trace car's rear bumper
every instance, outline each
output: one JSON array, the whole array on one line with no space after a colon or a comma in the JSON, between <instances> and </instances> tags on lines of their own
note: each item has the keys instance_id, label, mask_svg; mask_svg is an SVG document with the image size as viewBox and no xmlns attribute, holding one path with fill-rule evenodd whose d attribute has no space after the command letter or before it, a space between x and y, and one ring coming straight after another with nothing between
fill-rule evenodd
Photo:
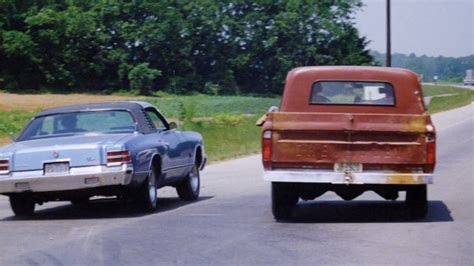
<instances>
[{"instance_id":1,"label":"car's rear bumper","mask_svg":"<svg viewBox=\"0 0 474 266\"><path fill-rule=\"evenodd\" d=\"M349 173L342 173L324 170L270 170L264 172L263 179L267 181L276 182L314 183L350 184L379 184L402 185L433 184L433 174L419 173L408 173L386 172L371 172Z\"/></svg>"},{"instance_id":2,"label":"car's rear bumper","mask_svg":"<svg viewBox=\"0 0 474 266\"><path fill-rule=\"evenodd\" d=\"M116 185L126 185L130 183L133 173L133 169L131 165L125 164L123 165L114 167L98 166L71 168L69 174L48 175L44 175L42 170L36 171L14 172L4 176L0 176L0 193L36 192L58 191L84 189L96 187Z\"/></svg>"}]
</instances>

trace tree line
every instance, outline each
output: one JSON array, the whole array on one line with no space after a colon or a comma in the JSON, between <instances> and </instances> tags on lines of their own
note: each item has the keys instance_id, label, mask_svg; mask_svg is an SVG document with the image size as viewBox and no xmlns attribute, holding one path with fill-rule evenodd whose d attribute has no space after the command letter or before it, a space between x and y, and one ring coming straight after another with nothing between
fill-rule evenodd
<instances>
[{"instance_id":1,"label":"tree line","mask_svg":"<svg viewBox=\"0 0 474 266\"><path fill-rule=\"evenodd\" d=\"M354 25L353 14L362 5L360 0L235 0L231 1L201 0L192 1L172 0L148 1L143 0L125 1L104 0L100 1L14 0L0 0L0 87L12 91L51 89L66 91L96 91L130 89L145 94L160 90L176 93L200 92L214 94L256 93L261 94L280 93L288 70L296 66L313 65L358 65L371 64L372 58L367 49L367 40L359 35Z\"/></svg>"},{"instance_id":2,"label":"tree line","mask_svg":"<svg viewBox=\"0 0 474 266\"><path fill-rule=\"evenodd\" d=\"M392 66L397 67L406 68L423 75L423 81L430 82L434 81L434 76L437 76L439 80L454 82L462 82L467 69L474 69L474 55L459 57L452 57L436 56L438 57L424 55L420 56L417 56L413 53L406 55L398 53L392 54ZM373 56L375 61L384 66L385 56L386 55L375 51L370 52Z\"/></svg>"}]
</instances>

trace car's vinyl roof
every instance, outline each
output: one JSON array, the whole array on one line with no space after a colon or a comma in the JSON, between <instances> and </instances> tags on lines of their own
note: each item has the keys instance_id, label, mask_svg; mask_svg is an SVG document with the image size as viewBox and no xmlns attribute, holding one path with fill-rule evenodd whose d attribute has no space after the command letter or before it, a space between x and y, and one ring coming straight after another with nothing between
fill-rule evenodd
<instances>
[{"instance_id":1,"label":"car's vinyl roof","mask_svg":"<svg viewBox=\"0 0 474 266\"><path fill-rule=\"evenodd\" d=\"M152 105L148 103L144 102L132 101L124 101L120 102L109 102L97 103L74 105L66 106L47 109L40 112L35 116L40 116L51 115L55 114L76 112L85 111L99 110L108 109L124 109L128 110L139 111L144 108L151 107Z\"/></svg>"}]
</instances>

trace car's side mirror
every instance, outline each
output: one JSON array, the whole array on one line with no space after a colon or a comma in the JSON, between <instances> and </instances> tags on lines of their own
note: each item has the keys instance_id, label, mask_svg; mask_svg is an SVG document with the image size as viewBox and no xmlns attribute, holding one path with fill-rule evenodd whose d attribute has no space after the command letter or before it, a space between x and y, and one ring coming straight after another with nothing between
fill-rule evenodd
<instances>
[{"instance_id":1,"label":"car's side mirror","mask_svg":"<svg viewBox=\"0 0 474 266\"><path fill-rule=\"evenodd\" d=\"M176 122L170 122L169 125L169 129L177 129L178 126Z\"/></svg>"}]
</instances>

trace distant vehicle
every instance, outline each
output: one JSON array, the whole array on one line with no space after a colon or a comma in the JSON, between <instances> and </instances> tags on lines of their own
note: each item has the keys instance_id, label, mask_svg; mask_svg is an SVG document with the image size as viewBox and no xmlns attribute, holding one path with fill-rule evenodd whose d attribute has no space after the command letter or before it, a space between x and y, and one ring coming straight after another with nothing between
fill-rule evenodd
<instances>
[{"instance_id":1,"label":"distant vehicle","mask_svg":"<svg viewBox=\"0 0 474 266\"><path fill-rule=\"evenodd\" d=\"M264 169L264 180L272 182L272 209L275 219L286 219L291 217L293 208L299 199L311 200L320 196L328 191L333 191L345 200L351 200L370 189L386 199L393 200L397 199L400 191L406 191L406 203L410 213L415 217L425 217L427 210L427 185L432 183L435 164L435 129L424 107L421 87L416 74L408 70L394 68L339 66L341 67L307 67L297 68L288 73L280 108L273 107L259 122L262 127L262 157Z\"/></svg>"},{"instance_id":2,"label":"distant vehicle","mask_svg":"<svg viewBox=\"0 0 474 266\"><path fill-rule=\"evenodd\" d=\"M91 197L99 195L107 196L130 197L148 212L157 208L157 189L164 186L176 186L179 197L184 200L194 200L198 198L200 189L200 178L199 171L203 169L207 160L201 134L194 132L177 130L174 122L169 123L156 107L146 102L115 102L69 106L45 110L36 115L23 130L15 142L0 149L0 193L9 197L12 210L16 215L25 216L34 214L35 205L50 201L65 200L77 204L86 204Z\"/></svg>"},{"instance_id":3,"label":"distant vehicle","mask_svg":"<svg viewBox=\"0 0 474 266\"><path fill-rule=\"evenodd\" d=\"M464 80L463 83L464 85L469 86L474 86L474 70L470 69L466 71L466 75Z\"/></svg>"}]
</instances>

